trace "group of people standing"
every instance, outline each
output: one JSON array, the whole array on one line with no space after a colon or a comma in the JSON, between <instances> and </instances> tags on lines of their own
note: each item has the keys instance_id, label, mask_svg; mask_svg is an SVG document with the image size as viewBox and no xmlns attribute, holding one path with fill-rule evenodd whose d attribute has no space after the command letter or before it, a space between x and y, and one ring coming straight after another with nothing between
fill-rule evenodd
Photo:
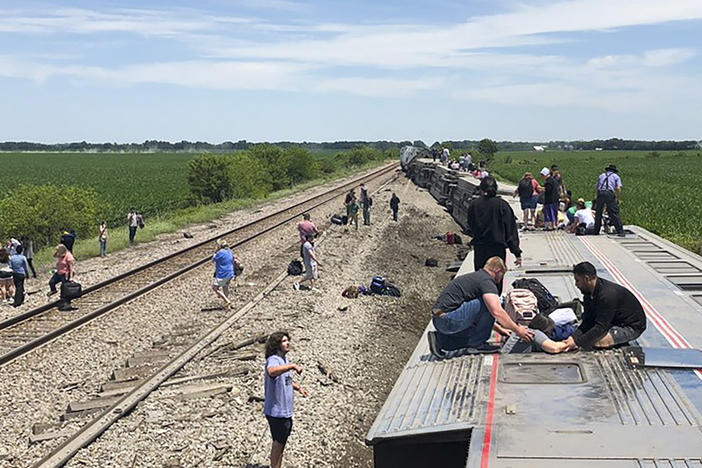
<instances>
[{"instance_id":1,"label":"group of people standing","mask_svg":"<svg viewBox=\"0 0 702 468\"><path fill-rule=\"evenodd\" d=\"M0 250L0 300L4 303L11 303L15 307L22 305L25 299L24 282L30 277L30 270L36 279L36 272L33 267L31 259L33 258L32 243L27 237L23 237L24 244L20 241L14 238L8 238L5 244ZM28 247L28 252L25 251L25 247Z\"/></svg>"},{"instance_id":2,"label":"group of people standing","mask_svg":"<svg viewBox=\"0 0 702 468\"><path fill-rule=\"evenodd\" d=\"M539 174L543 182L542 187L529 171L525 173L514 192L514 196L519 196L521 208L523 212L523 225L525 230L535 230L537 225L537 206L542 203L543 228L547 231L565 227L578 234L599 234L602 226L604 212L606 208L610 223L618 235L623 236L623 228L619 212L619 202L622 191L622 183L615 164L609 164L599 176L595 185L595 196L592 202L580 198L574 202L571 191L565 188L562 175L557 165L542 168Z\"/></svg>"}]
</instances>

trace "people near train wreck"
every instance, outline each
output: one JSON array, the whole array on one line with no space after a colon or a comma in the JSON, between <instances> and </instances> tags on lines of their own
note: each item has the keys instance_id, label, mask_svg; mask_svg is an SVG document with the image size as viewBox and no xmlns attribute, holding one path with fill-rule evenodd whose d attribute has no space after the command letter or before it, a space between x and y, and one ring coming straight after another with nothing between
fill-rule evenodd
<instances>
[{"instance_id":1,"label":"people near train wreck","mask_svg":"<svg viewBox=\"0 0 702 468\"><path fill-rule=\"evenodd\" d=\"M400 200L395 193L396 192L392 192L392 195L390 201L390 207L392 212L393 218L394 221L398 221L398 212L399 208Z\"/></svg>"},{"instance_id":2,"label":"people near train wreck","mask_svg":"<svg viewBox=\"0 0 702 468\"><path fill-rule=\"evenodd\" d=\"M497 284L501 284L507 268L503 260L496 255L487 260L484 267L474 272L458 276L451 281L440 294L432 309L432 322L437 331L428 334L430 349L433 355L440 358L446 356L446 351L468 348L476 352L496 352L500 347L487 343L493 328L500 334L506 335L511 331L526 341L531 341L534 333L526 327L515 323L501 306Z\"/></svg>"},{"instance_id":3,"label":"people near train wreck","mask_svg":"<svg viewBox=\"0 0 702 468\"><path fill-rule=\"evenodd\" d=\"M5 243L5 247L4 247L8 254L9 255L15 255L17 246L21 245L21 242L15 238L9 237L6 241Z\"/></svg>"},{"instance_id":4,"label":"people near train wreck","mask_svg":"<svg viewBox=\"0 0 702 468\"><path fill-rule=\"evenodd\" d=\"M362 208L363 214L363 225L370 225L370 211L372 204L372 199L369 195L365 184L361 184L360 191L360 200Z\"/></svg>"},{"instance_id":5,"label":"people near train wreck","mask_svg":"<svg viewBox=\"0 0 702 468\"><path fill-rule=\"evenodd\" d=\"M59 243L64 245L68 251L72 253L74 244L77 237L73 229L65 228L61 230L61 235Z\"/></svg>"},{"instance_id":6,"label":"people near train wreck","mask_svg":"<svg viewBox=\"0 0 702 468\"><path fill-rule=\"evenodd\" d=\"M303 262L305 266L305 277L299 282L293 283L293 288L300 291L302 283L309 283L309 288L314 291L318 291L315 287L315 283L319 276L318 267L322 265L317 256L316 255L316 250L314 244L315 240L314 235L308 234L302 248L303 252Z\"/></svg>"},{"instance_id":7,"label":"people near train wreck","mask_svg":"<svg viewBox=\"0 0 702 468\"><path fill-rule=\"evenodd\" d=\"M128 219L129 237L129 245L133 245L135 238L136 232L139 226L139 222L135 208L131 208L128 214L127 221Z\"/></svg>"},{"instance_id":8,"label":"people near train wreck","mask_svg":"<svg viewBox=\"0 0 702 468\"><path fill-rule=\"evenodd\" d=\"M571 225L571 232L580 235L589 235L595 233L594 224L595 226L595 219L590 207L588 207L584 199L581 198L577 200L575 207L576 209L573 215L573 221Z\"/></svg>"},{"instance_id":9,"label":"people near train wreck","mask_svg":"<svg viewBox=\"0 0 702 468\"><path fill-rule=\"evenodd\" d=\"M37 278L35 267L34 269L33 262L34 253L33 250L33 241L30 237L25 235L20 238L20 240L23 246L23 253L27 260L29 266L31 270L33 278Z\"/></svg>"},{"instance_id":10,"label":"people near train wreck","mask_svg":"<svg viewBox=\"0 0 702 468\"><path fill-rule=\"evenodd\" d=\"M57 259L56 270L50 279L49 284L50 290L47 294L47 296L51 296L57 292L58 292L56 287L58 283L62 284L73 280L75 270L74 267L74 257L64 244L59 244L56 248L56 250L53 255ZM71 310L71 303L70 299L61 298L58 306L59 310Z\"/></svg>"},{"instance_id":11,"label":"people near train wreck","mask_svg":"<svg viewBox=\"0 0 702 468\"><path fill-rule=\"evenodd\" d=\"M212 259L215 267L214 278L212 288L216 295L224 301L227 308L231 308L231 302L229 298L229 287L231 282L235 275L234 267L235 261L234 254L230 249L226 240L220 239L216 241L217 250Z\"/></svg>"},{"instance_id":12,"label":"people near train wreck","mask_svg":"<svg viewBox=\"0 0 702 468\"><path fill-rule=\"evenodd\" d=\"M354 224L357 231L358 230L359 224L358 217L358 213L360 209L360 205L354 196L350 202L347 206L348 220L348 224Z\"/></svg>"},{"instance_id":13,"label":"people near train wreck","mask_svg":"<svg viewBox=\"0 0 702 468\"><path fill-rule=\"evenodd\" d=\"M308 212L303 215L303 221L299 222L297 226L300 242L300 256L303 257L303 246L306 241L306 237L311 234L316 237L319 233L318 229L315 224L315 223L311 221L311 216Z\"/></svg>"},{"instance_id":14,"label":"people near train wreck","mask_svg":"<svg viewBox=\"0 0 702 468\"><path fill-rule=\"evenodd\" d=\"M538 182L533 176L531 172L525 172L516 189L513 195L519 197L521 208L523 212L523 228L526 230L534 230L536 225L536 212L538 195L541 188Z\"/></svg>"},{"instance_id":15,"label":"people near train wreck","mask_svg":"<svg viewBox=\"0 0 702 468\"><path fill-rule=\"evenodd\" d=\"M29 278L29 266L26 258L23 254L23 246L19 244L16 248L16 253L10 256L10 265L12 269L12 276L14 288L15 289L13 306L18 307L22 305L25 299L24 286L25 280Z\"/></svg>"},{"instance_id":16,"label":"people near train wreck","mask_svg":"<svg viewBox=\"0 0 702 468\"><path fill-rule=\"evenodd\" d=\"M14 293L14 285L12 268L10 264L10 256L8 251L5 247L0 250L0 300L3 302L10 302Z\"/></svg>"},{"instance_id":17,"label":"people near train wreck","mask_svg":"<svg viewBox=\"0 0 702 468\"><path fill-rule=\"evenodd\" d=\"M542 210L544 217L544 230L553 230L556 228L558 220L558 206L560 197L558 180L552 175L550 170L546 167L545 167L539 172L544 182L544 202Z\"/></svg>"},{"instance_id":18,"label":"people near train wreck","mask_svg":"<svg viewBox=\"0 0 702 468\"><path fill-rule=\"evenodd\" d=\"M106 223L106 221L102 221L99 227L98 232L98 237L100 253L101 258L106 256L106 248L108 237L108 229Z\"/></svg>"},{"instance_id":19,"label":"people near train wreck","mask_svg":"<svg viewBox=\"0 0 702 468\"><path fill-rule=\"evenodd\" d=\"M601 227L603 211L606 206L610 222L615 228L618 236L624 236L622 224L619 214L619 201L621 198L622 188L622 184L617 167L613 164L609 164L598 178L596 185L596 212L594 228L595 234L599 234Z\"/></svg>"},{"instance_id":20,"label":"people near train wreck","mask_svg":"<svg viewBox=\"0 0 702 468\"><path fill-rule=\"evenodd\" d=\"M299 392L301 396L307 397L307 392L297 383L293 381L293 371L300 375L304 369L298 365L289 363L287 357L290 347L290 334L285 331L278 331L270 335L267 340L265 350L266 359L264 377L264 414L268 422L272 438L272 445L270 455L270 468L281 468L284 449L292 428L293 420L293 398L294 390Z\"/></svg>"},{"instance_id":21,"label":"people near train wreck","mask_svg":"<svg viewBox=\"0 0 702 468\"><path fill-rule=\"evenodd\" d=\"M347 223L348 225L350 222L351 215L350 212L351 204L356 200L356 196L354 191L352 188L347 194L345 198L344 204L346 209Z\"/></svg>"},{"instance_id":22,"label":"people near train wreck","mask_svg":"<svg viewBox=\"0 0 702 468\"><path fill-rule=\"evenodd\" d=\"M474 248L474 268L476 272L484 266L488 258L496 256L506 262L506 252L507 248L515 257L515 265L521 266L521 253L518 230L514 213L508 202L497 196L497 182L491 175L481 180L479 187L481 197L473 201L470 205L467 212L467 222L472 238L472 244ZM502 291L502 284L498 282L498 292Z\"/></svg>"}]
</instances>

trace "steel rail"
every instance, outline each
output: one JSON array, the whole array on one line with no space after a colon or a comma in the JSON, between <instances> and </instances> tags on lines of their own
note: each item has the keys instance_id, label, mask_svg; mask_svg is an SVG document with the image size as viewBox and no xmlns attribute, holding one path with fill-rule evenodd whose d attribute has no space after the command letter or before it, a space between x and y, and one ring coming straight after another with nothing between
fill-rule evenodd
<instances>
[{"instance_id":1,"label":"steel rail","mask_svg":"<svg viewBox=\"0 0 702 468\"><path fill-rule=\"evenodd\" d=\"M368 174L363 175L330 190L231 230L165 256L89 287L84 290L84 294L104 289L108 286L174 258L191 252L215 240L235 233L299 207L308 204L312 201L323 199L310 206L306 206L301 210L268 227L232 244L232 247L237 247L273 230L298 217L305 212L316 208L325 204L339 196L338 192L356 184L363 180L372 180L388 173L395 169L396 164L390 164ZM0 368L17 358L122 305L198 267L212 258L208 255L113 301L66 324L12 349L0 356ZM57 305L58 300L48 304L29 311L21 315L20 321L17 316L0 323L0 330L6 329L13 325L17 325L52 309Z\"/></svg>"}]
</instances>

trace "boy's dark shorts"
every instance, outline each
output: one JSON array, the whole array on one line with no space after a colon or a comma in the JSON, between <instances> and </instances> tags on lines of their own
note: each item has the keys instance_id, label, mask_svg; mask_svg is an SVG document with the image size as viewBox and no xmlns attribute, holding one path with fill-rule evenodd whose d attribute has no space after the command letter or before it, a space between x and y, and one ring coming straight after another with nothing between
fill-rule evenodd
<instances>
[{"instance_id":1,"label":"boy's dark shorts","mask_svg":"<svg viewBox=\"0 0 702 468\"><path fill-rule=\"evenodd\" d=\"M279 418L266 415L269 425L271 431L272 439L280 444L285 445L288 438L291 432L292 426L292 418Z\"/></svg>"}]
</instances>

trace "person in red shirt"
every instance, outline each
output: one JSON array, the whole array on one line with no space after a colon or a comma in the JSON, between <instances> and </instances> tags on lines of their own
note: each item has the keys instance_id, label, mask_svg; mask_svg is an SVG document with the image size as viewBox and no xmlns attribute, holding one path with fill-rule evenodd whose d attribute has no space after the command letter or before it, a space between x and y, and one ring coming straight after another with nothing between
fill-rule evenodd
<instances>
[{"instance_id":1,"label":"person in red shirt","mask_svg":"<svg viewBox=\"0 0 702 468\"><path fill-rule=\"evenodd\" d=\"M303 221L299 222L297 226L298 231L300 239L300 256L303 257L303 252L302 247L306 241L307 235L312 235L316 237L319 232L315 224L311 220L311 216L308 212L303 215Z\"/></svg>"}]
</instances>

